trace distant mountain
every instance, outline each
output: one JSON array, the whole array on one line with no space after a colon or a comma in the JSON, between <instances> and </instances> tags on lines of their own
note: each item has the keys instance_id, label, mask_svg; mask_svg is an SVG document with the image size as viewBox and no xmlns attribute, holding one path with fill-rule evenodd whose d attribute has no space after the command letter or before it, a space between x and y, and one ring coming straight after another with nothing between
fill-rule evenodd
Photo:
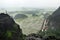
<instances>
[{"instance_id":1,"label":"distant mountain","mask_svg":"<svg viewBox=\"0 0 60 40\"><path fill-rule=\"evenodd\" d=\"M23 19L29 17L27 15L23 14L17 14L14 18L14 19L18 19L22 18Z\"/></svg>"}]
</instances>

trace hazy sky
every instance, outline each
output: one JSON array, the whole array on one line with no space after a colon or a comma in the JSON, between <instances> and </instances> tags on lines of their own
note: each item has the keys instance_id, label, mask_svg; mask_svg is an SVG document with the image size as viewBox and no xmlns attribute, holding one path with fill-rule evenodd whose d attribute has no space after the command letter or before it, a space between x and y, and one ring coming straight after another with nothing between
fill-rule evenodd
<instances>
[{"instance_id":1,"label":"hazy sky","mask_svg":"<svg viewBox=\"0 0 60 40\"><path fill-rule=\"evenodd\" d=\"M60 5L60 0L0 0L0 8L15 8L19 7L17 8L22 7L34 7L38 8L49 7L59 7Z\"/></svg>"}]
</instances>

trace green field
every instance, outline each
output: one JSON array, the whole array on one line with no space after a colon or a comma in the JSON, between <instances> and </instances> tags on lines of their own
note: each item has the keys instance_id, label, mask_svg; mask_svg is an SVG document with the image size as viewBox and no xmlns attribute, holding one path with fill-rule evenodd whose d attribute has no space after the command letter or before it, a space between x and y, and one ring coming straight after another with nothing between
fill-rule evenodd
<instances>
[{"instance_id":1,"label":"green field","mask_svg":"<svg viewBox=\"0 0 60 40\"><path fill-rule=\"evenodd\" d=\"M16 19L14 19L17 24L19 24L24 34L36 33L37 32L41 29L42 23L45 17L48 17L46 16L52 14L53 12L52 8L51 10L49 9L40 9L42 10L38 9L40 10L37 9L36 10L32 10L24 11L19 11L11 12L11 14L9 15L13 16L13 18L18 14L23 14L29 17L25 18L22 18L20 17ZM46 14L47 14L48 15L46 15ZM18 17L18 16L17 15L17 17Z\"/></svg>"}]
</instances>

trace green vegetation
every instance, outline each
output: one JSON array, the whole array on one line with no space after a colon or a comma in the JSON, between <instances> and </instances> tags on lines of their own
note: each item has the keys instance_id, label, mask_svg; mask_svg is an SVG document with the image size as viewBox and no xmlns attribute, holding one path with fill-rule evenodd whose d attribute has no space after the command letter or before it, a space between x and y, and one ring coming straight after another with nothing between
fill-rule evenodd
<instances>
[{"instance_id":1,"label":"green vegetation","mask_svg":"<svg viewBox=\"0 0 60 40\"><path fill-rule=\"evenodd\" d=\"M31 10L22 10L22 11L16 11L13 13L9 14L12 15L18 25L19 24L21 27L24 34L27 34L27 35L31 33L35 33L38 32L41 28L42 23L45 17L48 15L51 15L53 11L51 9L48 9L48 10L47 9L31 9ZM20 15L22 16L20 17ZM46 15L46 14L48 14ZM25 15L23 16L23 15ZM16 14L16 15L15 14ZM22 14L22 15L21 14ZM14 16L15 15L15 16Z\"/></svg>"},{"instance_id":2,"label":"green vegetation","mask_svg":"<svg viewBox=\"0 0 60 40\"><path fill-rule=\"evenodd\" d=\"M12 36L12 32L11 31L7 31L6 34L8 38L11 38Z\"/></svg>"}]
</instances>

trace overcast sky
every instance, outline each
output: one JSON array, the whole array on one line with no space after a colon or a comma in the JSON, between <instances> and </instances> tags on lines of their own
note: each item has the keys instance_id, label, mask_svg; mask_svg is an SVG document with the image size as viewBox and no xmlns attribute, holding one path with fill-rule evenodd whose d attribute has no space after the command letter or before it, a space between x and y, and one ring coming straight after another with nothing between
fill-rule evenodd
<instances>
[{"instance_id":1,"label":"overcast sky","mask_svg":"<svg viewBox=\"0 0 60 40\"><path fill-rule=\"evenodd\" d=\"M13 8L26 7L30 7L35 8L33 7L38 8L43 8L47 7L45 8L50 7L59 7L60 5L60 0L0 0L0 8Z\"/></svg>"}]
</instances>

